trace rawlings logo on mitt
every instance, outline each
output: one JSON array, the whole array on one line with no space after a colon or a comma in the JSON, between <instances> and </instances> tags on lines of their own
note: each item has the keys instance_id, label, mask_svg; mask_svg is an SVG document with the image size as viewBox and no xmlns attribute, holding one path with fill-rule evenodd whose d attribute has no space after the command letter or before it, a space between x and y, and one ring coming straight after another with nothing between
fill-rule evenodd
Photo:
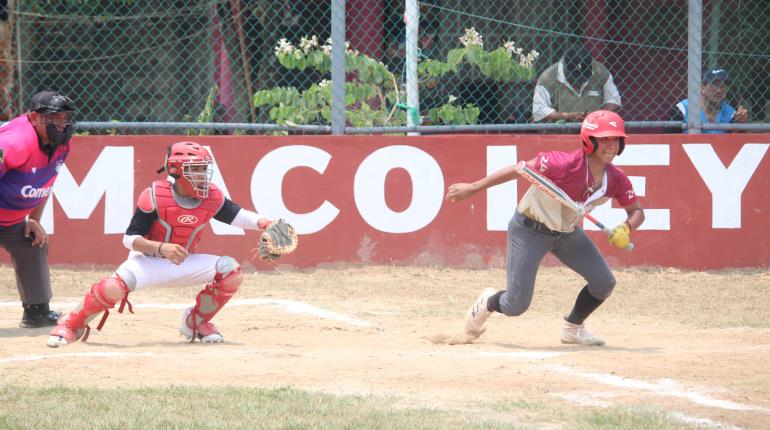
<instances>
[{"instance_id":1,"label":"rawlings logo on mitt","mask_svg":"<svg viewBox=\"0 0 770 430\"><path fill-rule=\"evenodd\" d=\"M298 237L293 227L283 219L279 219L270 223L260 237L257 256L264 261L273 261L296 250L298 243Z\"/></svg>"}]
</instances>

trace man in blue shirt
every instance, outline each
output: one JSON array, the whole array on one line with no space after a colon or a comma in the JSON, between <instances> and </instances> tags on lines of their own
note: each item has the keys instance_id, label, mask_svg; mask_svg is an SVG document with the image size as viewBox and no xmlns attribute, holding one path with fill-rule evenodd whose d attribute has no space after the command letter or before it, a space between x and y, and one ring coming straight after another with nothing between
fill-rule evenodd
<instances>
[{"instance_id":1,"label":"man in blue shirt","mask_svg":"<svg viewBox=\"0 0 770 430\"><path fill-rule=\"evenodd\" d=\"M701 86L701 104L702 102L701 121L704 124L737 123L744 123L748 121L748 111L745 107L740 106L736 109L731 106L725 99L730 79L728 72L723 69L711 69L705 73ZM687 122L688 108L688 100L685 99L676 104L672 112L672 120ZM724 133L729 132L726 130L703 130L703 133Z\"/></svg>"}]
</instances>

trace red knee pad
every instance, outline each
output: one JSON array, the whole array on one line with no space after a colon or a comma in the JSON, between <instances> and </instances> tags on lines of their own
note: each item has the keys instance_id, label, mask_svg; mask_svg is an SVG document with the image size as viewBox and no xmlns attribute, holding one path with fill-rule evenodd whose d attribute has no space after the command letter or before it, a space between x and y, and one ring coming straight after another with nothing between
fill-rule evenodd
<instances>
[{"instance_id":1,"label":"red knee pad","mask_svg":"<svg viewBox=\"0 0 770 430\"><path fill-rule=\"evenodd\" d=\"M234 259L230 257L221 257L217 262L215 267L216 273L213 282L200 291L196 297L196 304L192 310L186 322L188 326L195 332L201 323L210 321L238 290L243 281L243 276L242 269Z\"/></svg>"},{"instance_id":2,"label":"red knee pad","mask_svg":"<svg viewBox=\"0 0 770 430\"><path fill-rule=\"evenodd\" d=\"M126 284L120 276L116 274L114 274L99 281L92 286L91 291L99 301L106 305L107 308L112 308L119 301L126 297L130 290Z\"/></svg>"},{"instance_id":3,"label":"red knee pad","mask_svg":"<svg viewBox=\"0 0 770 430\"><path fill-rule=\"evenodd\" d=\"M219 289L220 292L225 294L232 295L238 290L243 281L243 275L241 267L237 267L236 269L225 274L219 273L216 274L214 279L213 286Z\"/></svg>"},{"instance_id":4,"label":"red knee pad","mask_svg":"<svg viewBox=\"0 0 770 430\"><path fill-rule=\"evenodd\" d=\"M96 329L100 330L109 314L109 309L113 308L117 302L125 299L130 290L119 275L114 274L100 280L91 286L90 290L86 294L81 308L71 313L67 321L67 327L73 330L77 330L83 328L97 314L104 311L105 314ZM132 310L129 303L130 312Z\"/></svg>"}]
</instances>

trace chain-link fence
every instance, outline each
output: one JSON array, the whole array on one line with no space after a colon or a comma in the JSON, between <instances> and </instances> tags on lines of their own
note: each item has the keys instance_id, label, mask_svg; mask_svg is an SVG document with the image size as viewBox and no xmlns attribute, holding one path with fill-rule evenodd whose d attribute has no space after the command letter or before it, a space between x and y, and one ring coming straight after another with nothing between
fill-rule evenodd
<instances>
[{"instance_id":1,"label":"chain-link fence","mask_svg":"<svg viewBox=\"0 0 770 430\"><path fill-rule=\"evenodd\" d=\"M405 126L411 118L423 124L537 124L549 121L573 122L574 117L547 114L554 112L583 111L567 100L582 87L572 65L553 68L573 45L582 44L594 60L592 77L579 95L597 106L618 107L626 121L680 121L675 105L688 96L688 27L688 4L686 0L568 1L346 0L346 125L354 127ZM43 88L55 88L77 101L80 122L237 123L331 125L331 0L205 0L165 1L135 0L93 1L8 0L0 17L0 95L5 118L23 112L30 95ZM719 67L729 72L728 86L699 94L708 119L719 107L720 97L737 109L746 108L748 122L767 125L770 114L770 31L770 4L763 0L706 0L702 2L700 72ZM407 35L410 26L417 26L414 38ZM573 90L557 87L565 79ZM414 60L414 74L407 73Z\"/></svg>"}]
</instances>

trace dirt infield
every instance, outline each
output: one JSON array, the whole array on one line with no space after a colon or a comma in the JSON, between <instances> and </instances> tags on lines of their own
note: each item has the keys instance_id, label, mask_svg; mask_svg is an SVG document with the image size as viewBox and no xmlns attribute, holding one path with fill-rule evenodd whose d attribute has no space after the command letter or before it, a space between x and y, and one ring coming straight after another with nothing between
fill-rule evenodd
<instances>
[{"instance_id":1,"label":"dirt infield","mask_svg":"<svg viewBox=\"0 0 770 430\"><path fill-rule=\"evenodd\" d=\"M112 313L102 333L92 332L90 340L59 349L46 348L47 331L15 328L21 313L10 267L0 266L0 368L4 385L122 387L181 385L291 386L333 393L396 396L406 404L477 411L481 415L517 414L500 406L515 401L538 402L556 408L599 408L618 405L657 407L680 416L683 422L709 428L768 428L770 414L770 270L754 270L702 273L663 269L629 269L615 272L619 281L615 293L589 321L589 327L608 341L605 348L560 345L558 335L562 315L568 311L582 284L576 274L560 268L542 268L531 309L518 319L492 315L487 333L470 345L449 346L439 341L461 329L464 312L484 286L503 287L503 270L456 270L421 267L352 267L248 274L240 292L215 320L226 339L225 345L187 344L176 332L183 306L189 305L198 289L152 289L131 295L136 315ZM69 310L91 283L110 272L106 270L54 268L55 300L61 310Z\"/></svg>"}]
</instances>

